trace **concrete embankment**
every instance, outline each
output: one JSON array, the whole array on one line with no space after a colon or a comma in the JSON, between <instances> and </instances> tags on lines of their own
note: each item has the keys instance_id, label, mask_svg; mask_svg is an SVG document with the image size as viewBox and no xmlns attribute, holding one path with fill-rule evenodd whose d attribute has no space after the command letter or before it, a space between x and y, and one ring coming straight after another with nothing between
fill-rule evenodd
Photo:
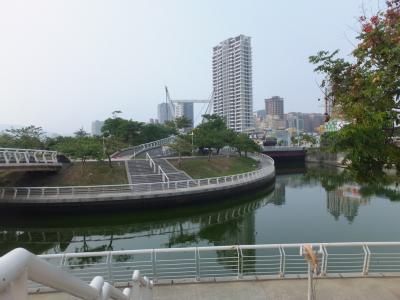
<instances>
[{"instance_id":1,"label":"concrete embankment","mask_svg":"<svg viewBox=\"0 0 400 300\"><path fill-rule=\"evenodd\" d=\"M275 182L275 169L272 159L261 159L261 169L251 172L237 175L208 179L197 180L193 179L182 182L163 182L152 184L157 190L147 190L147 184L117 186L120 190L113 186L94 186L95 192L91 191L85 192L85 188L76 187L72 193L72 188L51 188L41 191L42 188L38 188L34 191L29 190L25 191L21 188L8 188L5 193L0 190L0 207L0 211L12 212L60 212L85 212L136 209L146 209L158 207L174 207L189 204L215 202L267 187ZM146 187L146 190L134 191L138 187ZM112 193L109 189L115 189Z\"/></svg>"},{"instance_id":2,"label":"concrete embankment","mask_svg":"<svg viewBox=\"0 0 400 300\"><path fill-rule=\"evenodd\" d=\"M308 149L306 154L305 161L308 163L316 163L334 166L341 167L345 167L345 166L342 162L344 158L344 153L332 153L325 151L321 151L318 149Z\"/></svg>"}]
</instances>

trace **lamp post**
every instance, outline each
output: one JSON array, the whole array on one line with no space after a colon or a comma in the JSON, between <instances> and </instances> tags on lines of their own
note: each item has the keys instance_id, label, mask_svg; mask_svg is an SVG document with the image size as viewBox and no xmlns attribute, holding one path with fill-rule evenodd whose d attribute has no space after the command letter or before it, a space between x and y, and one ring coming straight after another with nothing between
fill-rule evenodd
<instances>
[{"instance_id":1,"label":"lamp post","mask_svg":"<svg viewBox=\"0 0 400 300\"><path fill-rule=\"evenodd\" d=\"M192 130L191 134L189 135L191 135L192 149L192 157L194 154L194 131Z\"/></svg>"},{"instance_id":2,"label":"lamp post","mask_svg":"<svg viewBox=\"0 0 400 300\"><path fill-rule=\"evenodd\" d=\"M103 157L106 157L105 152L105 138L103 135L102 139L103 149Z\"/></svg>"}]
</instances>

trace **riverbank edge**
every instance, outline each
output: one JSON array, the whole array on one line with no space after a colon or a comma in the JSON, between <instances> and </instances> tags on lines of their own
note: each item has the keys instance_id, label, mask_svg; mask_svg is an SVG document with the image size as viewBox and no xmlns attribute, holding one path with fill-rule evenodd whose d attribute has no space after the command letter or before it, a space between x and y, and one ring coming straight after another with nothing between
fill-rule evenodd
<instances>
[{"instance_id":1,"label":"riverbank edge","mask_svg":"<svg viewBox=\"0 0 400 300\"><path fill-rule=\"evenodd\" d=\"M234 185L221 185L211 186L207 189L196 190L192 189L178 191L135 195L107 195L88 198L84 197L76 199L72 202L63 200L55 202L53 201L46 201L42 202L34 201L19 200L4 202L0 203L0 215L3 213L45 213L49 212L68 213L72 212L79 213L113 211L122 211L133 208L142 210L156 208L172 208L181 205L197 204L200 203L204 204L218 201L222 198L238 196L267 187L275 183L275 168L271 173L261 178L256 179L252 181L239 182Z\"/></svg>"}]
</instances>

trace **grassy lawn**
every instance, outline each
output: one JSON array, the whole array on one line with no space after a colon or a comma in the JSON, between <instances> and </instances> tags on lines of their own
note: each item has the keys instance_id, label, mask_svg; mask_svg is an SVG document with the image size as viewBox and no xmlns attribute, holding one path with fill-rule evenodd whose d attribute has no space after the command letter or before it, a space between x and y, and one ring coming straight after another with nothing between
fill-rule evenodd
<instances>
[{"instance_id":1,"label":"grassy lawn","mask_svg":"<svg viewBox=\"0 0 400 300\"><path fill-rule=\"evenodd\" d=\"M0 186L51 186L100 185L123 184L128 183L125 167L124 163L114 163L112 168L109 167L107 163L99 162L87 162L85 167L83 169L80 163L75 162L62 168L58 173L48 172L24 172L18 173L16 172L0 175Z\"/></svg>"},{"instance_id":2,"label":"grassy lawn","mask_svg":"<svg viewBox=\"0 0 400 300\"><path fill-rule=\"evenodd\" d=\"M191 159L183 159L180 167L177 159L169 160L175 167L184 171L191 176L196 179L203 178L223 176L236 174L248 172L256 169L259 163L250 158L232 156L234 157L213 157L209 162L207 158Z\"/></svg>"}]
</instances>

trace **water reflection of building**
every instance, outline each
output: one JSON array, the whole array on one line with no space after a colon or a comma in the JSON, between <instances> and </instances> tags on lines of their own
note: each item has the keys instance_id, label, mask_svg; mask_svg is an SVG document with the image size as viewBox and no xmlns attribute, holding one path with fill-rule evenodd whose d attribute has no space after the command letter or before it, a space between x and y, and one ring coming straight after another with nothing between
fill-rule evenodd
<instances>
[{"instance_id":1,"label":"water reflection of building","mask_svg":"<svg viewBox=\"0 0 400 300\"><path fill-rule=\"evenodd\" d=\"M327 208L330 213L334 216L336 220L342 215L351 223L357 215L359 206L369 204L370 200L361 196L359 190L359 186L355 185L344 185L339 188L333 191L327 192Z\"/></svg>"},{"instance_id":2,"label":"water reflection of building","mask_svg":"<svg viewBox=\"0 0 400 300\"><path fill-rule=\"evenodd\" d=\"M283 183L276 182L275 187L275 189L273 193L274 195L273 199L273 203L276 205L283 205L285 202L286 193L285 184Z\"/></svg>"}]
</instances>

